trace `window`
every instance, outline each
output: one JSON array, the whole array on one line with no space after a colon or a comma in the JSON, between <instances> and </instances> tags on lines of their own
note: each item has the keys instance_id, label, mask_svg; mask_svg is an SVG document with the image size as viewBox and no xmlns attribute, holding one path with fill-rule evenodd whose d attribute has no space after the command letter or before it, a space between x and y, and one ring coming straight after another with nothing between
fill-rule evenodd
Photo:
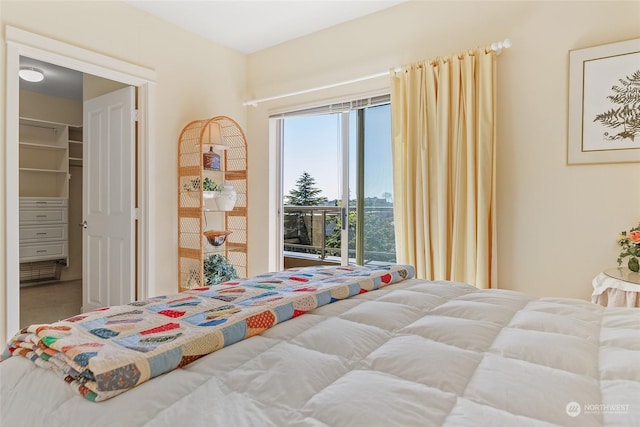
<instances>
[{"instance_id":1,"label":"window","mask_svg":"<svg viewBox=\"0 0 640 427\"><path fill-rule=\"evenodd\" d=\"M274 118L278 123L282 171L282 226L284 267L315 264L321 261L364 264L395 262L395 238L393 226L393 201L390 110L389 95L282 114ZM295 264L286 261L296 259Z\"/></svg>"}]
</instances>

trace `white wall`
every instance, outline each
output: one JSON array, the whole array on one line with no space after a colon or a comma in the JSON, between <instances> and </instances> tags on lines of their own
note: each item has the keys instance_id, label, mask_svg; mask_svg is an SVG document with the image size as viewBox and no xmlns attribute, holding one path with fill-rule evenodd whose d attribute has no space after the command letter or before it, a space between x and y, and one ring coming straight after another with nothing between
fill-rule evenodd
<instances>
[{"instance_id":1,"label":"white wall","mask_svg":"<svg viewBox=\"0 0 640 427\"><path fill-rule=\"evenodd\" d=\"M616 266L617 250L615 240L618 233L636 224L640 218L640 164L621 164L570 166L566 165L568 98L568 50L640 37L640 1L562 2L415 1L250 55L248 61L248 92L251 97L266 97L377 73L403 64L488 44L509 37L514 45L498 58L498 82L497 174L498 280L500 288L516 290L539 296L590 297L592 279L601 270ZM262 207L275 203L266 179L274 159L268 145L268 113L325 99L375 90L388 90L388 77L365 83L262 104L249 110L250 157L263 160L252 162L251 203ZM270 224L267 215L252 218L252 240L252 254L267 253L266 238ZM266 258L254 269L267 269Z\"/></svg>"},{"instance_id":2,"label":"white wall","mask_svg":"<svg viewBox=\"0 0 640 427\"><path fill-rule=\"evenodd\" d=\"M156 138L151 144L158 174L152 177L158 190L151 196L158 209L152 213L157 229L151 230L160 244L154 250L156 257L150 263L155 266L158 283L149 284L154 294L177 292L177 228L176 224L177 158L177 141L181 128L192 120L221 115L230 116L245 127L245 108L241 106L246 86L246 56L161 21L123 2L75 1L71 2L31 1L1 1L1 7L2 38L0 42L0 119L3 143L5 147L5 52L4 27L9 25L55 39L154 70L157 75L156 107L157 111ZM0 331L4 331L5 295L6 287L19 285L5 283L5 234L3 230L0 234L0 302ZM0 152L0 193L2 200L0 211L0 224L5 225L5 153L3 148ZM3 343L7 337L0 336Z\"/></svg>"}]
</instances>

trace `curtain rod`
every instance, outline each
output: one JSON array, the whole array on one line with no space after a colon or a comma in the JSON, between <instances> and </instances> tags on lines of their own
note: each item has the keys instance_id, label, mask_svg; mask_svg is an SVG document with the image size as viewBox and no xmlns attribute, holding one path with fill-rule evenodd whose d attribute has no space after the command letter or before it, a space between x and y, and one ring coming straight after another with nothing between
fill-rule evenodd
<instances>
[{"instance_id":1,"label":"curtain rod","mask_svg":"<svg viewBox=\"0 0 640 427\"><path fill-rule=\"evenodd\" d=\"M385 71L361 77L339 82L297 91L274 96L249 100L242 103L243 106L250 106L257 107L258 103L300 95L346 85L377 78L386 76L390 74L390 71ZM502 41L495 42L490 45L490 48L498 55L500 54L503 48L508 48L512 46L512 41L508 38ZM393 71L398 72L401 67L396 67Z\"/></svg>"}]
</instances>

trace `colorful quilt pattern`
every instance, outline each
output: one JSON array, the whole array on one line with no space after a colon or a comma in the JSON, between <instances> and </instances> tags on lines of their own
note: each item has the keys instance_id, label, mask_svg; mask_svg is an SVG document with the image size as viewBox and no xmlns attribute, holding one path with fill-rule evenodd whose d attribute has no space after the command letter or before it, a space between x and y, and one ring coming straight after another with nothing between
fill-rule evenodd
<instances>
[{"instance_id":1,"label":"colorful quilt pattern","mask_svg":"<svg viewBox=\"0 0 640 427\"><path fill-rule=\"evenodd\" d=\"M33 325L16 334L10 341L0 360L15 356L28 358L41 367L54 370L81 395L92 401L102 401L122 393L152 378L185 365L207 354L260 333L275 325L324 305L413 277L415 271L412 266L393 265L375 268L355 266L322 266L298 268L222 283L214 286L189 290L178 294L150 298L125 305L102 308L48 325Z\"/></svg>"}]
</instances>

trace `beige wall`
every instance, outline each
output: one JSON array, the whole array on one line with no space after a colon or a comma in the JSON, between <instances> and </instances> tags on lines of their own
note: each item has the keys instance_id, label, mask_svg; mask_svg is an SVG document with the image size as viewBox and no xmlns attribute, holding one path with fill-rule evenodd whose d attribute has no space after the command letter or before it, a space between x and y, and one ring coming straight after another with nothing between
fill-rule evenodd
<instances>
[{"instance_id":1,"label":"beige wall","mask_svg":"<svg viewBox=\"0 0 640 427\"><path fill-rule=\"evenodd\" d=\"M89 74L83 74L83 100L89 100L97 97L117 90L126 87L127 85L122 83L99 77Z\"/></svg>"},{"instance_id":2,"label":"beige wall","mask_svg":"<svg viewBox=\"0 0 640 427\"><path fill-rule=\"evenodd\" d=\"M602 270L616 265L617 251L615 239L619 231L632 226L640 219L640 164L623 164L570 166L566 164L568 97L568 50L640 37L640 2L578 2L545 2L425 1L412 2L250 55L248 61L248 92L250 97L266 97L377 73L400 65L510 38L514 46L498 57L498 125L497 130L498 194L497 198L498 254L498 281L501 288L522 291L533 295L590 298L592 278ZM264 207L273 201L266 178L274 159L269 151L267 117L271 112L335 97L387 89L389 79L383 78L365 83L266 103L249 110L250 155L255 159L271 159L252 163L252 204ZM254 252L266 253L267 216L253 219L252 235Z\"/></svg>"},{"instance_id":3,"label":"beige wall","mask_svg":"<svg viewBox=\"0 0 640 427\"><path fill-rule=\"evenodd\" d=\"M153 294L177 291L177 265L176 190L177 186L176 167L177 139L183 126L192 120L220 115L230 116L245 127L245 108L241 106L246 86L246 56L165 23L123 2L63 1L2 1L1 5L0 76L0 122L4 141L6 92L5 71L5 25L12 26L155 70L157 77L156 103L157 117L155 132L156 138L151 144L158 174L152 177L157 189L151 196L158 209L150 214L155 218L156 229L152 231L160 243L154 250L156 257L150 263L155 266L158 282L149 284ZM19 285L5 283L4 230L0 235L0 312L6 313L5 303L6 287ZM3 148L0 152L0 193L3 202L0 211L0 224L5 225L5 153ZM5 330L3 313L0 317L0 332Z\"/></svg>"},{"instance_id":4,"label":"beige wall","mask_svg":"<svg viewBox=\"0 0 640 427\"><path fill-rule=\"evenodd\" d=\"M82 125L82 102L56 97L44 95L29 91L21 90L19 94L20 99L19 104L19 113L20 117L25 117L34 119L78 126Z\"/></svg>"}]
</instances>

